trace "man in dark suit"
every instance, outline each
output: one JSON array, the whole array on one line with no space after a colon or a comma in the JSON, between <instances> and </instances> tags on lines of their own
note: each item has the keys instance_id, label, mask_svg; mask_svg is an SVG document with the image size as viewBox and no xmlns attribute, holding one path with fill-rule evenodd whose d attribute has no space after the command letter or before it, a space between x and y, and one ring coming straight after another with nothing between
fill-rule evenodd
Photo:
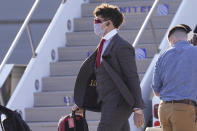
<instances>
[{"instance_id":1,"label":"man in dark suit","mask_svg":"<svg viewBox=\"0 0 197 131\"><path fill-rule=\"evenodd\" d=\"M97 84L95 82L96 89L97 95L98 93L97 101L101 106L101 119L97 131L129 131L130 129L128 119L133 111L134 113L134 122L137 127L143 126L144 122L144 117L142 109L144 108L144 103L142 99L141 92L140 83L137 71L134 48L126 41L118 35L118 30L124 20L124 17L117 6L106 4L101 4L99 7L98 5L94 11L95 18L94 21L94 33L102 38L96 50L82 65L76 80L74 96L75 98L75 102L77 106L83 108L83 104L85 92L90 77L95 74ZM94 85L94 81L92 81L90 85ZM94 99L93 97L88 99ZM73 109L76 110L76 108Z\"/></svg>"}]
</instances>

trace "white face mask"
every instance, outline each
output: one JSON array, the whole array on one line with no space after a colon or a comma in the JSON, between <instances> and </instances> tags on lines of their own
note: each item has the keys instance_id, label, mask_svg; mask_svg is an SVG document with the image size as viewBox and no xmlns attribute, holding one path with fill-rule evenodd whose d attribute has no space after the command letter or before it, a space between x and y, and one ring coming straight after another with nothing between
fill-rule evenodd
<instances>
[{"instance_id":1,"label":"white face mask","mask_svg":"<svg viewBox=\"0 0 197 131\"><path fill-rule=\"evenodd\" d=\"M99 24L94 24L94 33L97 35L101 37L103 37L105 30L106 29L102 29L102 24L104 23L97 23Z\"/></svg>"}]
</instances>

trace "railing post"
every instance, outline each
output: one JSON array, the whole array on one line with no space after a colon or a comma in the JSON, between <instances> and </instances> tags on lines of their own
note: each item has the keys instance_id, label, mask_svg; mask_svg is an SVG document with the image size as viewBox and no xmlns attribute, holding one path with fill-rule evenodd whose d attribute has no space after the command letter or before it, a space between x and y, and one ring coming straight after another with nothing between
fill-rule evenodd
<instances>
[{"instance_id":1,"label":"railing post","mask_svg":"<svg viewBox=\"0 0 197 131\"><path fill-rule=\"evenodd\" d=\"M68 0L62 0L62 4L63 4Z\"/></svg>"},{"instance_id":2,"label":"railing post","mask_svg":"<svg viewBox=\"0 0 197 131\"><path fill-rule=\"evenodd\" d=\"M29 24L27 24L26 29L27 29L27 33L29 38L30 44L32 50L33 56L33 58L35 58L37 54L36 55L35 51L32 38L32 34L30 29Z\"/></svg>"},{"instance_id":3,"label":"railing post","mask_svg":"<svg viewBox=\"0 0 197 131\"><path fill-rule=\"evenodd\" d=\"M157 53L159 53L160 50L159 50L157 38L154 26L153 25L151 18L149 22L150 24L153 36L154 41L154 45L155 44L157 48L155 49L157 49Z\"/></svg>"}]
</instances>

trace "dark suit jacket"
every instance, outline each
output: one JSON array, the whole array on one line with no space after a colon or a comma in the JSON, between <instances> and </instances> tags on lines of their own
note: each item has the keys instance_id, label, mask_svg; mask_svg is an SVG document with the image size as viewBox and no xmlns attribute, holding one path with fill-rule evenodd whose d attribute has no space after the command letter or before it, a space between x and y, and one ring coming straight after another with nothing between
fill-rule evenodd
<instances>
[{"instance_id":1,"label":"dark suit jacket","mask_svg":"<svg viewBox=\"0 0 197 131\"><path fill-rule=\"evenodd\" d=\"M132 95L132 98L128 97L130 98L132 102L128 103L133 109L133 107L140 108L144 108L144 104L142 99L141 92L139 77L138 77L136 64L135 57L135 53L134 49L128 42L124 40L117 34L111 40L102 57L105 61L106 62L101 62L101 65L107 62L108 64L124 83L128 89L130 94ZM95 64L97 49L90 57L85 60L80 69L75 85L74 96L75 102L79 107L83 107L84 98L87 86L89 85L89 79L91 78L92 74L95 74ZM117 78L113 76L110 77L114 80L112 80L117 87L118 89L119 84L115 83L116 80L117 82ZM109 72L106 74L110 75L114 74ZM126 95L129 92L125 92ZM122 92L121 95L123 95Z\"/></svg>"}]
</instances>

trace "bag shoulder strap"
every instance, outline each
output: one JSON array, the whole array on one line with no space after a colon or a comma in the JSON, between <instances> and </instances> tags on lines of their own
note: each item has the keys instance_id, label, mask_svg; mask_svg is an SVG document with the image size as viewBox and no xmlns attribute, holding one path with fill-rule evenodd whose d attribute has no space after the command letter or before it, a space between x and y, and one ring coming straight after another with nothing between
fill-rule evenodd
<instances>
[{"instance_id":1,"label":"bag shoulder strap","mask_svg":"<svg viewBox=\"0 0 197 131\"><path fill-rule=\"evenodd\" d=\"M4 127L2 123L1 118L2 113L0 113L0 124L3 131L5 131Z\"/></svg>"},{"instance_id":2,"label":"bag shoulder strap","mask_svg":"<svg viewBox=\"0 0 197 131\"><path fill-rule=\"evenodd\" d=\"M8 115L13 112L12 111L12 110L9 109L1 105L0 106L0 122L2 130L5 131L5 129L3 125L1 119L1 115L3 114Z\"/></svg>"}]
</instances>

